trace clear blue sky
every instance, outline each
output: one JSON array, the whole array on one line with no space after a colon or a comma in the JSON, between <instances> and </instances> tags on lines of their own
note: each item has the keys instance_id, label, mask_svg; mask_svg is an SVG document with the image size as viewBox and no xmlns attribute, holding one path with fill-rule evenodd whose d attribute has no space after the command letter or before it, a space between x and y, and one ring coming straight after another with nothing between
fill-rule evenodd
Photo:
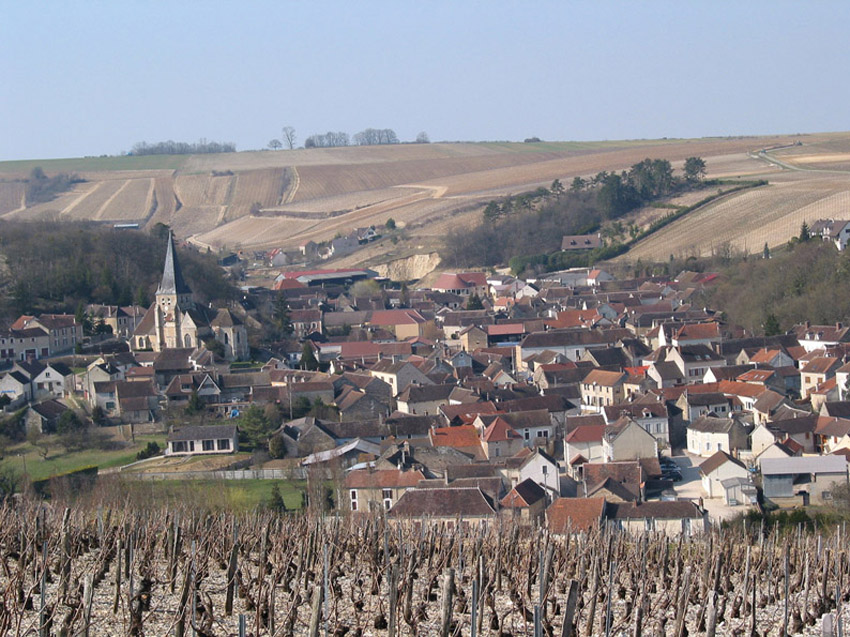
<instances>
[{"instance_id":1,"label":"clear blue sky","mask_svg":"<svg viewBox=\"0 0 850 637\"><path fill-rule=\"evenodd\" d=\"M216 139L235 142L240 150L264 147L286 124L295 127L300 144L308 134L333 130L354 133L367 127L393 128L402 140L411 140L422 130L435 140L520 140L533 134L547 140L584 140L807 132L849 129L850 2L662 1L521 2L399 1L91 2L0 1L0 159L44 158L121 153L139 141Z\"/></svg>"}]
</instances>

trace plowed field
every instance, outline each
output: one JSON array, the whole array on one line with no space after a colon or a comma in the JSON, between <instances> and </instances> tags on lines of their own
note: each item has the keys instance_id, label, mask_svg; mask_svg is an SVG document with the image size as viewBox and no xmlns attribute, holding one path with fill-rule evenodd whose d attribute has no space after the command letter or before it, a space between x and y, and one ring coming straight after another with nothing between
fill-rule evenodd
<instances>
[{"instance_id":1,"label":"plowed field","mask_svg":"<svg viewBox=\"0 0 850 637\"><path fill-rule=\"evenodd\" d=\"M804 220L845 214L849 178L839 170L850 163L850 133L684 140L639 140L600 142L401 144L396 146L249 152L161 159L147 158L134 172L132 161L99 162L64 160L54 167L77 172L88 180L50 202L17 212L23 185L11 179L26 177L27 163L0 164L0 172L10 175L0 186L0 213L17 218L54 217L105 221L132 220L171 224L178 235L215 248L223 246L294 248L304 240L325 241L360 226L384 224L391 216L405 232L412 244L434 245L440 237L478 219L482 207L492 197L534 189L560 179L567 188L573 177L624 169L645 158L668 158L678 170L686 156L699 156L706 160L710 176L729 178L766 177L772 185L721 200L674 223L635 248L626 258L690 251L708 252L724 242L753 251L786 241ZM790 170L747 154L767 147L780 160L806 170ZM702 193L674 201L678 205L691 205ZM249 214L258 203L262 214Z\"/></svg>"}]
</instances>

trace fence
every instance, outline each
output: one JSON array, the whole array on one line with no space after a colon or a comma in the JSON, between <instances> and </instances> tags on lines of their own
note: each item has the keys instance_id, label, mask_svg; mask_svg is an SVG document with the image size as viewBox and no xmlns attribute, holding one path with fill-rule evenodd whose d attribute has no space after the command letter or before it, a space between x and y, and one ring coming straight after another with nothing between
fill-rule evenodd
<instances>
[{"instance_id":1,"label":"fence","mask_svg":"<svg viewBox=\"0 0 850 637\"><path fill-rule=\"evenodd\" d=\"M121 475L142 480L185 480L189 479L204 480L281 480L306 479L306 472L301 466L287 469L247 469L204 471L167 472L125 473Z\"/></svg>"}]
</instances>

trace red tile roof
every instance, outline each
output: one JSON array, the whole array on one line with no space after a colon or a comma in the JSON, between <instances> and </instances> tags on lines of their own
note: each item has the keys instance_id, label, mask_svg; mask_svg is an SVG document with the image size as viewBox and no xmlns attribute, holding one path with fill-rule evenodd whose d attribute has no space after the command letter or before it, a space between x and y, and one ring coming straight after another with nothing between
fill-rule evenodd
<instances>
[{"instance_id":1,"label":"red tile roof","mask_svg":"<svg viewBox=\"0 0 850 637\"><path fill-rule=\"evenodd\" d=\"M349 472L345 478L345 486L350 489L365 488L409 488L415 486L426 477L419 471L375 470L360 469Z\"/></svg>"},{"instance_id":2,"label":"red tile roof","mask_svg":"<svg viewBox=\"0 0 850 637\"><path fill-rule=\"evenodd\" d=\"M548 526L551 533L563 534L580 531L589 531L600 524L604 514L606 504L605 499L601 498L559 498L552 503L546 512Z\"/></svg>"}]
</instances>

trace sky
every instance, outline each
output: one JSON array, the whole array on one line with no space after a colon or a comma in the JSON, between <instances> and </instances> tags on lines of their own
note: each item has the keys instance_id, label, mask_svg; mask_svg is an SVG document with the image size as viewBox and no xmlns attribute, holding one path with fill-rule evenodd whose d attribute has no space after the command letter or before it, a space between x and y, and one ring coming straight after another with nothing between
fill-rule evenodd
<instances>
[{"instance_id":1,"label":"sky","mask_svg":"<svg viewBox=\"0 0 850 637\"><path fill-rule=\"evenodd\" d=\"M402 141L411 141L424 130L432 141L522 140L533 135L545 140L589 140L719 136L849 130L850 2L677 1L402 1L286 2L281 0L228 2L148 1L73 2L0 0L0 160L121 154L138 142L215 140L234 142L239 150L262 149L288 125L295 128L299 145L311 134L337 130L353 134L368 127L394 129Z\"/></svg>"}]
</instances>

